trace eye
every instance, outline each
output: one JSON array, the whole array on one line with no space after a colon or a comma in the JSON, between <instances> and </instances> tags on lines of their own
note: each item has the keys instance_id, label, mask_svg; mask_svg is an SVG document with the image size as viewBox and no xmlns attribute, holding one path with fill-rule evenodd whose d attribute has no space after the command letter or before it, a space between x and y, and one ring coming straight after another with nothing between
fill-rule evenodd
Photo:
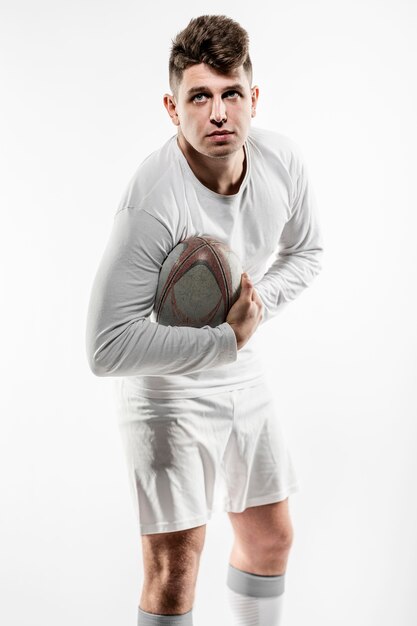
<instances>
[{"instance_id":1,"label":"eye","mask_svg":"<svg viewBox=\"0 0 417 626\"><path fill-rule=\"evenodd\" d=\"M207 94L201 93L197 94L192 98L192 101L198 102L202 102L204 100L199 99L200 97L201 96L206 97Z\"/></svg>"},{"instance_id":2,"label":"eye","mask_svg":"<svg viewBox=\"0 0 417 626\"><path fill-rule=\"evenodd\" d=\"M226 95L233 94L240 96L241 95L238 91L234 90L232 91L226 92Z\"/></svg>"}]
</instances>

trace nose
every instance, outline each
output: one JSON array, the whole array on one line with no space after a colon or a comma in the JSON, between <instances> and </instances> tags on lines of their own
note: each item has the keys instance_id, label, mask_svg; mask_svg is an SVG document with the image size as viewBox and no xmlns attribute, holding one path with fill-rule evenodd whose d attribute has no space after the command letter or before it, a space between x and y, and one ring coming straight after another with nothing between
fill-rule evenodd
<instances>
[{"instance_id":1,"label":"nose","mask_svg":"<svg viewBox=\"0 0 417 626\"><path fill-rule=\"evenodd\" d=\"M226 107L225 102L223 98L219 97L218 98L214 97L213 99L212 112L211 110L210 120L218 123L225 122L227 119Z\"/></svg>"}]
</instances>

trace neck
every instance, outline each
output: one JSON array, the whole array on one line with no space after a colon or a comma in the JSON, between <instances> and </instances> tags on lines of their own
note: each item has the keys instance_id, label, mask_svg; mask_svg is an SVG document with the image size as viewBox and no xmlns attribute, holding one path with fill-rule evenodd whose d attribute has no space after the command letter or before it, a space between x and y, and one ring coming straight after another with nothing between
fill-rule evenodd
<instances>
[{"instance_id":1,"label":"neck","mask_svg":"<svg viewBox=\"0 0 417 626\"><path fill-rule=\"evenodd\" d=\"M181 133L178 133L177 142L187 161L194 174L203 185L215 192L224 195L233 195L237 193L245 176L247 167L246 153L243 147L231 154L221 158L217 158L209 157L200 153L193 148Z\"/></svg>"}]
</instances>

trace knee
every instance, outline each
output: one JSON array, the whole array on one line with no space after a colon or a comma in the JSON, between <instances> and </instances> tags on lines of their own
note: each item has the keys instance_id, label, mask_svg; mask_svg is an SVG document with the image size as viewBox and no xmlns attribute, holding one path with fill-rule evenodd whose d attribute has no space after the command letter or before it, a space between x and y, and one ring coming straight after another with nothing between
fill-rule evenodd
<instances>
[{"instance_id":1,"label":"knee","mask_svg":"<svg viewBox=\"0 0 417 626\"><path fill-rule=\"evenodd\" d=\"M272 549L278 551L289 551L293 543L293 532L292 528L285 528L287 529L272 534L270 538L270 544Z\"/></svg>"},{"instance_id":2,"label":"knee","mask_svg":"<svg viewBox=\"0 0 417 626\"><path fill-rule=\"evenodd\" d=\"M147 602L151 603L156 613L161 609L173 612L182 612L186 606L192 605L201 554L204 542L204 531L197 532L178 533L161 536L150 536L143 539L144 573L144 583L143 592Z\"/></svg>"},{"instance_id":3,"label":"knee","mask_svg":"<svg viewBox=\"0 0 417 626\"><path fill-rule=\"evenodd\" d=\"M239 554L244 555L252 562L262 561L263 562L269 561L274 562L278 559L279 560L288 555L293 543L293 532L292 528L273 531L262 537L254 536L250 542L246 541L242 544L238 539L235 543L236 550Z\"/></svg>"},{"instance_id":4,"label":"knee","mask_svg":"<svg viewBox=\"0 0 417 626\"><path fill-rule=\"evenodd\" d=\"M280 532L278 533L272 534L268 537L264 538L253 545L251 553L251 559L254 561L259 560L263 563L269 562L272 564L286 560L290 551L293 541L293 536L292 532Z\"/></svg>"},{"instance_id":5,"label":"knee","mask_svg":"<svg viewBox=\"0 0 417 626\"><path fill-rule=\"evenodd\" d=\"M145 576L149 581L153 580L158 582L162 586L181 589L195 578L198 570L201 553L201 550L193 550L189 549L186 551L170 548L162 553L154 553L151 558L145 562Z\"/></svg>"},{"instance_id":6,"label":"knee","mask_svg":"<svg viewBox=\"0 0 417 626\"><path fill-rule=\"evenodd\" d=\"M199 558L197 554L192 557L189 553L186 558L180 558L177 560L173 557L163 563L159 562L145 568L145 573L143 586L142 607L149 612L167 614L179 614L187 611L193 606L198 569Z\"/></svg>"},{"instance_id":7,"label":"knee","mask_svg":"<svg viewBox=\"0 0 417 626\"><path fill-rule=\"evenodd\" d=\"M260 536L253 537L251 544L254 551L259 550L263 552L283 552L287 551L291 548L293 541L293 527L288 523L285 527L280 527L272 530Z\"/></svg>"}]
</instances>

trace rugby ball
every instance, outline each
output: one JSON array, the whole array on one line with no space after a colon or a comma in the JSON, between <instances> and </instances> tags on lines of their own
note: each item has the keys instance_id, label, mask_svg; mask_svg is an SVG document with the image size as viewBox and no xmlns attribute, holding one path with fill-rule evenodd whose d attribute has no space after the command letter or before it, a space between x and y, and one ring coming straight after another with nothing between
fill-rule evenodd
<instances>
[{"instance_id":1,"label":"rugby ball","mask_svg":"<svg viewBox=\"0 0 417 626\"><path fill-rule=\"evenodd\" d=\"M224 322L231 307L240 295L242 267L239 258L225 243L207 235L189 237L176 245L165 260L160 271L154 309L156 321L165 325L202 327L207 325L214 327Z\"/></svg>"}]
</instances>

